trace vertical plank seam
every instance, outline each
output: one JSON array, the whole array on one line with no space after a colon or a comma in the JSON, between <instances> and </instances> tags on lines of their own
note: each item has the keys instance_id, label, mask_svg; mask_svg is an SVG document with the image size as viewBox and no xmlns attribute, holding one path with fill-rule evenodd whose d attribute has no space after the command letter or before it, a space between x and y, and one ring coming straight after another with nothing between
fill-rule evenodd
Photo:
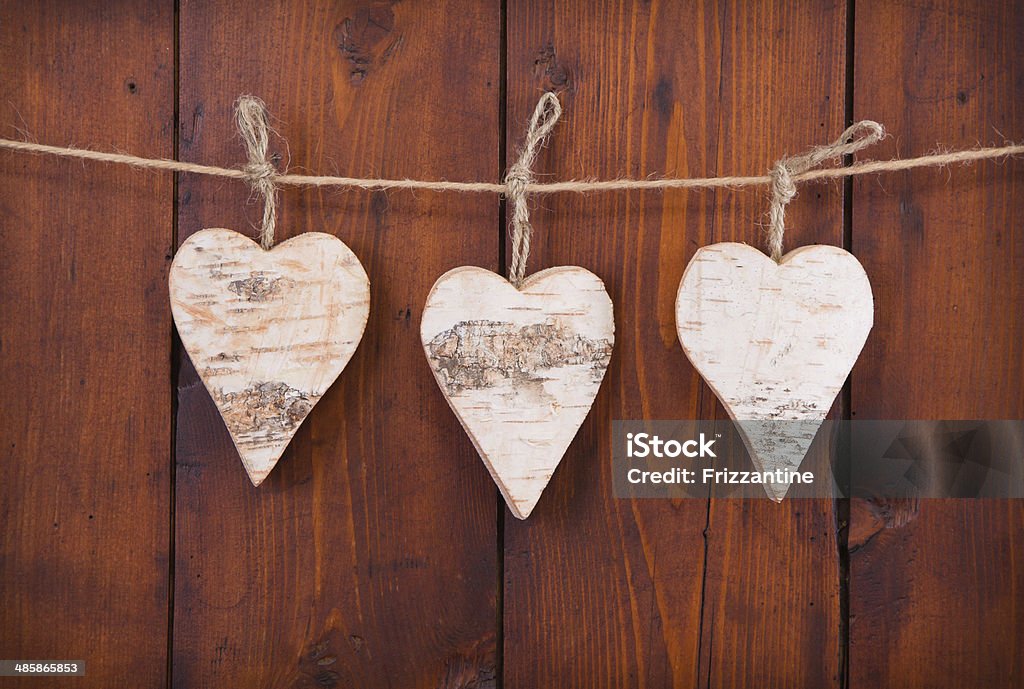
<instances>
[{"instance_id":1,"label":"vertical plank seam","mask_svg":"<svg viewBox=\"0 0 1024 689\"><path fill-rule=\"evenodd\" d=\"M710 545L709 540L710 524L714 491L710 486L707 493L705 524L702 531L703 551L697 641L697 650L694 687L699 686L701 675L706 674L705 686L711 687L711 676L713 643L709 643L706 668L702 666L704 659L704 624L706 608L706 595ZM722 138L722 96L724 80L725 47L724 40L727 8L722 8L719 19L718 50L718 81L716 95L717 113L715 139L715 168L717 174ZM697 394L697 414L704 417L706 392L710 391L706 382L698 375ZM719 217L717 207L717 194L711 190L714 211L711 216L709 242L718 241L716 234L722 229L715 224ZM717 421L717 408L713 406L710 416ZM711 395L712 404L717 406L716 398ZM717 459L713 466L717 466Z\"/></svg>"},{"instance_id":2,"label":"vertical plank seam","mask_svg":"<svg viewBox=\"0 0 1024 689\"><path fill-rule=\"evenodd\" d=\"M170 340L170 405L169 480L168 575L168 612L165 686L169 689L173 688L175 587L176 497L176 440L178 407L177 398L180 370L181 344L172 321L169 334ZM180 94L180 0L173 0L172 23L172 59L173 63L172 90L172 158L178 161L180 152ZM179 174L172 174L172 200L170 256L176 251L178 242Z\"/></svg>"},{"instance_id":3,"label":"vertical plank seam","mask_svg":"<svg viewBox=\"0 0 1024 689\"><path fill-rule=\"evenodd\" d=\"M845 497L837 497L834 504L836 545L839 567L839 619L838 642L839 688L846 689L849 685L850 623L850 568L849 537L851 505L849 495ZM854 120L855 32L855 0L847 0L846 11L846 25L844 111L845 127L851 126ZM847 176L843 182L843 248L848 251L852 251L853 189L853 179ZM848 422L852 419L852 370L842 390L841 421ZM843 165L852 164L851 156L845 156ZM845 448L841 446L837 451L845 453Z\"/></svg>"},{"instance_id":4,"label":"vertical plank seam","mask_svg":"<svg viewBox=\"0 0 1024 689\"><path fill-rule=\"evenodd\" d=\"M703 547L703 562L701 580L697 641L698 645L697 654L695 687L699 687L702 672L704 636L703 631L704 626L708 565L710 518L711 520L712 491L710 489L706 503L706 515L704 527L702 531ZM713 642L708 647L708 658L706 670L706 681L704 686L711 687L711 653L713 649ZM711 619L711 627L713 632L713 618ZM699 395L698 399L703 396Z\"/></svg>"},{"instance_id":5,"label":"vertical plank seam","mask_svg":"<svg viewBox=\"0 0 1024 689\"><path fill-rule=\"evenodd\" d=\"M500 0L499 7L499 102L498 123L500 134L498 144L498 157L499 161L498 180L503 181L506 172L507 160L508 63L507 0ZM507 205L505 197L501 194L499 201L498 256L498 273L507 278L506 260L507 222Z\"/></svg>"},{"instance_id":6,"label":"vertical plank seam","mask_svg":"<svg viewBox=\"0 0 1024 689\"><path fill-rule=\"evenodd\" d=\"M499 490L495 489L494 498L496 506L496 569L497 577L495 597L495 689L504 689L504 589L505 567L505 504ZM499 29L498 126L499 130L498 147L498 179L503 179L507 162L508 52L508 0L499 0ZM498 205L498 270L500 275L507 277L506 260L506 240L507 205L504 197L500 197Z\"/></svg>"}]
</instances>

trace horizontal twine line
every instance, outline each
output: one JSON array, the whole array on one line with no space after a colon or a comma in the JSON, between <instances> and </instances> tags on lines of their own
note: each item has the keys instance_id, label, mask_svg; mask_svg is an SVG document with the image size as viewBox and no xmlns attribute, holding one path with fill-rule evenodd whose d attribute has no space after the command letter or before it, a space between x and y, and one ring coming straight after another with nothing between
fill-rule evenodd
<instances>
[{"instance_id":1,"label":"horizontal twine line","mask_svg":"<svg viewBox=\"0 0 1024 689\"><path fill-rule=\"evenodd\" d=\"M531 182L525 185L525 192L541 194L572 192L580 193L636 190L654 190L700 188L737 188L770 185L773 176L765 174L752 176L594 180L574 180L559 182ZM939 167L952 164L1015 156L1024 154L1024 145L1013 144L999 147L979 148L933 154L910 158L857 162L845 167L819 168L793 175L793 182L805 182L926 167ZM0 139L0 148L18 151L132 166L139 168L188 173L250 181L252 174L242 169L219 167L166 159L155 159L69 147L62 147L15 140ZM286 174L273 174L273 184L303 187L333 187L372 190L397 189L507 194L509 185L504 183L481 182L435 181L408 179L360 178L337 176Z\"/></svg>"}]
</instances>

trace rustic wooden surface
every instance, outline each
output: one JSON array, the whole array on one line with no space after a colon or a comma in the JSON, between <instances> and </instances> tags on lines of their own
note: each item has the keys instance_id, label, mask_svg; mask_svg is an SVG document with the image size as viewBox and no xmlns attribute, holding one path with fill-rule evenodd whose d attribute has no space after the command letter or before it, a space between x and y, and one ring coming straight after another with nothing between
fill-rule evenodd
<instances>
[{"instance_id":1,"label":"rustic wooden surface","mask_svg":"<svg viewBox=\"0 0 1024 689\"><path fill-rule=\"evenodd\" d=\"M1024 274L1024 236L1024 163L1018 160L949 170L912 171L854 183L852 247L869 272L876 294L876 326L851 377L853 418L957 419L1024 418ZM1024 686L1024 500L971 502L928 500L919 503L855 501L850 510L850 685L918 687ZM935 2L925 10L877 0L857 1L855 79L855 116L881 120L896 136L878 154L929 150L939 142L957 148L1024 137L1024 63L1021 59L1024 13L1022 3Z\"/></svg>"},{"instance_id":2,"label":"rustic wooden surface","mask_svg":"<svg viewBox=\"0 0 1024 689\"><path fill-rule=\"evenodd\" d=\"M172 256L173 185L169 176L55 159L2 153L0 161L0 517L0 657L6 659L85 659L87 676L69 680L76 687L163 686L167 671L170 564L171 323L166 290L167 269ZM81 144L106 150L129 150L152 158L173 156L174 91L173 14L171 3L52 2L0 2L0 136L18 139L22 130L39 141ZM40 687L52 679L0 678L1 687Z\"/></svg>"},{"instance_id":3,"label":"rustic wooden surface","mask_svg":"<svg viewBox=\"0 0 1024 689\"><path fill-rule=\"evenodd\" d=\"M0 490L0 657L82 657L89 665L80 687L415 687L1022 686L1024 509L1017 502L888 504L818 500L615 500L611 491L609 425L616 418L726 418L677 343L672 308L682 271L698 247L722 240L760 244L767 198L759 191L537 197L532 268L583 265L604 280L616 309L616 349L593 408L529 521L513 520L426 366L417 326L433 280L458 264L500 269L504 231L498 199L491 196L287 190L281 194L280 238L315 229L336 235L351 247L370 274L372 310L363 343L262 487L252 488L212 402L172 335L165 281L173 245L203 227L249 228L261 213L242 183L186 176L172 176L0 153L0 290L3 480ZM0 14L0 125L8 138L24 128L38 141L173 156L225 166L245 161L230 111L242 92L264 97L276 120L272 152L296 171L497 181L543 89L561 90L565 112L537 169L552 178L753 173L842 131L848 112L881 121L897 135L868 154L913 153L1024 137L1020 3L858 1L634 3L572 1L397 3L374 0L250 3L240 1L67 2L5 3ZM834 417L1019 418L1024 412L1021 161L857 180L803 188L788 210L787 250L805 243L847 245L868 269L877 300L876 324ZM850 34L855 72L847 73Z\"/></svg>"},{"instance_id":4,"label":"rustic wooden surface","mask_svg":"<svg viewBox=\"0 0 1024 689\"><path fill-rule=\"evenodd\" d=\"M209 397L186 363L179 379L173 684L182 689L225 686L282 687L458 686L474 679L487 682L496 673L497 497L489 475L442 398L424 359L418 325L423 304L434 280L448 269L469 263L496 270L500 206L494 196L288 190L280 194L279 240L311 229L337 235L359 256L371 280L371 313L363 340L345 371L303 425L274 471L257 490L239 470L237 456ZM181 157L235 166L245 159L231 116L233 99L246 91L265 99L279 135L271 149L295 170L403 177L498 179L500 123L500 14L498 4L472 1L415 4L308 2L185 1L181 2ZM184 177L179 193L179 240L204 226L247 228L262 212L243 185Z\"/></svg>"},{"instance_id":5,"label":"rustic wooden surface","mask_svg":"<svg viewBox=\"0 0 1024 689\"><path fill-rule=\"evenodd\" d=\"M682 352L675 333L674 304L682 272L698 246L729 240L759 244L766 203L763 193L675 192L660 194L629 193L541 200L534 214L533 269L562 264L585 265L604 279L616 309L617 345L605 384L592 413L528 522L505 522L505 680L507 686L831 686L840 684L839 560L832 501L803 500L779 505L765 501L620 501L612 498L608 423L617 418L727 418ZM508 144L515 142L542 88L563 89L564 114L537 166L557 178L636 176L664 173L696 176L768 170L775 158L830 139L843 129L845 6L822 2L791 5L760 3L638 3L621 6L574 3L508 3ZM842 242L842 199L833 187L805 190L790 207L787 245Z\"/></svg>"}]
</instances>

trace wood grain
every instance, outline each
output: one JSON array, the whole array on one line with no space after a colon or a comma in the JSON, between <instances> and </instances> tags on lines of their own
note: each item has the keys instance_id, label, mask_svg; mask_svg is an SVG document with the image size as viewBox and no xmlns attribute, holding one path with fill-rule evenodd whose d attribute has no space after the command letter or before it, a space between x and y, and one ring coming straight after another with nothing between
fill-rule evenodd
<instances>
[{"instance_id":1,"label":"wood grain","mask_svg":"<svg viewBox=\"0 0 1024 689\"><path fill-rule=\"evenodd\" d=\"M169 295L176 329L195 369L217 406L254 487L266 478L307 416L348 363L362 338L370 307L368 278L357 257L335 236L319 232L305 232L265 251L258 243L230 229L205 229L190 236L177 251L169 275Z\"/></svg>"},{"instance_id":2,"label":"wood grain","mask_svg":"<svg viewBox=\"0 0 1024 689\"><path fill-rule=\"evenodd\" d=\"M424 357L416 324L430 286L446 270L465 263L496 269L499 224L497 199L491 196L286 190L280 195L279 239L314 229L339 236L362 261L370 278L372 310L362 343L344 373L319 402L270 476L257 490L249 486L210 398L186 365L179 384L174 682L177 687L447 687L495 681L496 491L473 448L438 393ZM235 166L245 157L233 128L232 103L243 92L264 98L277 133L269 152L291 170L369 176L496 180L499 174L499 3L280 2L260 3L183 0L180 10L182 158ZM180 186L180 237L206 226L246 227L260 216L259 203L248 204L246 185L185 177Z\"/></svg>"},{"instance_id":3,"label":"wood grain","mask_svg":"<svg viewBox=\"0 0 1024 689\"><path fill-rule=\"evenodd\" d=\"M1023 418L1024 342L1024 244L1019 227L1024 210L1024 164L1014 159L1003 164L914 171L854 182L853 249L869 272L876 293L876 327L852 376L853 418L940 419ZM850 686L953 687L1024 686L1024 607L1024 508L1020 501L924 501L919 504L855 501L850 510ZM938 141L953 149L1003 142L1003 136L1019 138L1024 130L1024 67L1019 56L1024 24L1020 3L930 2L921 7L879 0L857 2L856 27L855 117L878 119L898 135L874 155L912 155L932 149Z\"/></svg>"},{"instance_id":4,"label":"wood grain","mask_svg":"<svg viewBox=\"0 0 1024 689\"><path fill-rule=\"evenodd\" d=\"M496 273L465 265L443 274L432 288L423 311L421 335L427 359L444 396L468 434L514 516L525 520L535 507L564 454L590 410L607 369L614 342L613 306L599 277L577 266L557 266L529 275L517 289Z\"/></svg>"},{"instance_id":5,"label":"wood grain","mask_svg":"<svg viewBox=\"0 0 1024 689\"><path fill-rule=\"evenodd\" d=\"M165 288L172 247L172 180L171 176L38 156L0 154L0 381L0 425L2 476L0 487L0 656L9 659L78 659L86 661L86 675L64 683L78 687L165 686L168 642L170 447L170 320ZM0 136L132 152L151 157L173 156L173 2L117 3L90 1L0 3ZM40 687L53 680L4 677L2 687Z\"/></svg>"},{"instance_id":6,"label":"wood grain","mask_svg":"<svg viewBox=\"0 0 1024 689\"><path fill-rule=\"evenodd\" d=\"M728 240L757 244L768 201L756 192L669 192L662 194L625 193L544 198L533 212L533 268L566 264L581 265L604 279L616 308L617 342L605 388L530 520L505 522L505 680L508 687L759 686L837 686L840 680L839 562L832 501L807 500L779 505L766 501L623 501L612 497L609 426L613 418L726 418L678 346L672 310L682 271L698 246ZM552 178L740 174L767 170L776 158L834 138L843 128L845 5L832 3L730 2L604 4L542 1L508 4L508 144L514 146L542 88L563 91L564 115L535 168ZM842 202L834 187L805 188L790 207L787 245L842 242Z\"/></svg>"}]
</instances>

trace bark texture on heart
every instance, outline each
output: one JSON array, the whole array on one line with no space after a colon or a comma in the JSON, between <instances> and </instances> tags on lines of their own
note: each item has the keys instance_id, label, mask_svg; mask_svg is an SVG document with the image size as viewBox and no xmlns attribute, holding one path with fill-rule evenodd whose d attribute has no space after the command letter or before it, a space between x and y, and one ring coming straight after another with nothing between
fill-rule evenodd
<instances>
[{"instance_id":1,"label":"bark texture on heart","mask_svg":"<svg viewBox=\"0 0 1024 689\"><path fill-rule=\"evenodd\" d=\"M873 300L869 280L857 258L839 247L818 245L801 247L786 254L778 264L753 247L738 243L719 243L699 249L685 271L677 294L676 317L678 336L687 356L738 425L757 470L796 469L802 461L816 433L855 363L873 323ZM790 484L764 484L766 492L777 501L784 497Z\"/></svg>"},{"instance_id":2,"label":"bark texture on heart","mask_svg":"<svg viewBox=\"0 0 1024 689\"><path fill-rule=\"evenodd\" d=\"M179 249L171 267L169 282L172 312L182 343L224 420L252 484L259 485L271 471L304 419L348 363L362 337L369 311L369 281L355 254L336 237L322 233L304 233L267 251L243 235L224 229L205 229L189 237Z\"/></svg>"},{"instance_id":3,"label":"bark texture on heart","mask_svg":"<svg viewBox=\"0 0 1024 689\"><path fill-rule=\"evenodd\" d=\"M427 299L421 325L421 336L427 359L443 394L475 446L514 515L522 520L528 517L590 409L608 365L614 341L613 306L600 278L580 267L555 267L528 276L518 291L503 277L481 268L464 266L452 270L438 278Z\"/></svg>"}]
</instances>

